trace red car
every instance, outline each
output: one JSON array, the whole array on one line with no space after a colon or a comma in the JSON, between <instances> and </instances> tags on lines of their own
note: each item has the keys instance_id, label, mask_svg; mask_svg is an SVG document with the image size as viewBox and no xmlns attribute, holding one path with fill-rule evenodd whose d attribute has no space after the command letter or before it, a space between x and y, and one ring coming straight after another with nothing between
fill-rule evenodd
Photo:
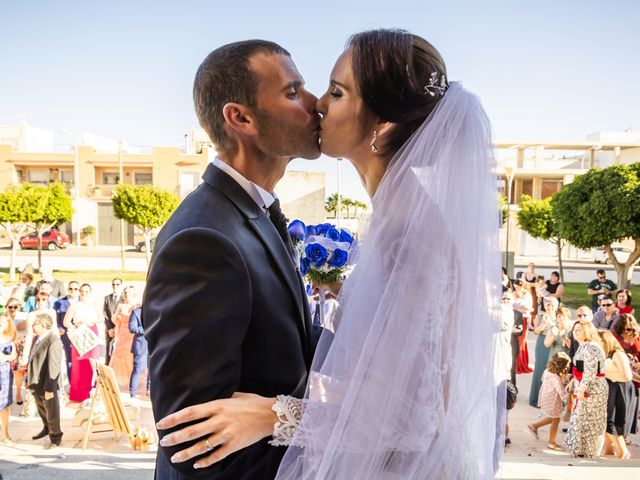
<instances>
[{"instance_id":1,"label":"red car","mask_svg":"<svg viewBox=\"0 0 640 480\"><path fill-rule=\"evenodd\" d=\"M65 248L70 242L70 238L64 233L56 229L51 229L44 232L42 238L42 248L52 251L61 248ZM19 242L22 249L37 249L37 233L31 233L31 234L21 237Z\"/></svg>"}]
</instances>

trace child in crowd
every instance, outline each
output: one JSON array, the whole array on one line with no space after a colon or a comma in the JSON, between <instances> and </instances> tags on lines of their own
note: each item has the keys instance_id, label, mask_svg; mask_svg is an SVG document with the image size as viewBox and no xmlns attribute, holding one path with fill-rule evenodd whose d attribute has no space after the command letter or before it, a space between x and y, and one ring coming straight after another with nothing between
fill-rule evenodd
<instances>
[{"instance_id":1,"label":"child in crowd","mask_svg":"<svg viewBox=\"0 0 640 480\"><path fill-rule=\"evenodd\" d=\"M527 430L538 440L538 429L543 426L551 424L547 448L555 450L564 450L556 443L556 439L561 416L563 411L563 403L567 396L564 386L564 381L571 363L569 356L563 352L556 352L551 358L546 369L543 374L542 383L539 396L539 404L543 412L547 416L537 422L528 425Z\"/></svg>"},{"instance_id":2,"label":"child in crowd","mask_svg":"<svg viewBox=\"0 0 640 480\"><path fill-rule=\"evenodd\" d=\"M536 284L535 286L536 292L538 299L538 303L540 304L544 298L548 296L547 286L545 281L545 277L542 275L538 275L536 279Z\"/></svg>"}]
</instances>

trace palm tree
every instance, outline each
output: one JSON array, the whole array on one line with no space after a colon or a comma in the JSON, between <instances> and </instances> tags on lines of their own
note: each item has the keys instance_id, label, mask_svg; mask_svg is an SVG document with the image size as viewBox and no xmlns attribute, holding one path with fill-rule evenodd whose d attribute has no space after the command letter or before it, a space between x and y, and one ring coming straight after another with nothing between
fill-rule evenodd
<instances>
[{"instance_id":1,"label":"palm tree","mask_svg":"<svg viewBox=\"0 0 640 480\"><path fill-rule=\"evenodd\" d=\"M339 194L335 193L328 197L325 203L325 209L327 212L329 214L333 213L333 217L328 216L330 218L336 218L337 216L338 199L338 195Z\"/></svg>"}]
</instances>

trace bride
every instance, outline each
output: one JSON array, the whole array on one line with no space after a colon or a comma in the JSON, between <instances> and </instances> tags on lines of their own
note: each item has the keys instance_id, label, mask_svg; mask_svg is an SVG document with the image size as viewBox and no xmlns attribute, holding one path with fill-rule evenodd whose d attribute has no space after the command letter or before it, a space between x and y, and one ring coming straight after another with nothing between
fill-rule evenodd
<instances>
[{"instance_id":1,"label":"bride","mask_svg":"<svg viewBox=\"0 0 640 480\"><path fill-rule=\"evenodd\" d=\"M358 479L493 478L500 448L501 421L505 403L493 378L493 347L499 327L499 296L498 219L490 124L478 100L458 83L448 81L444 61L434 47L420 37L399 30L378 30L354 34L334 66L327 91L319 100L316 108L321 115L321 149L326 155L350 159L371 199L373 211L354 271L339 292L338 326L334 337L324 333L318 345L304 400L281 396L269 403L276 416L263 415L264 422L247 421L244 412L266 407L263 397L237 392L233 398L195 406L168 416L157 427L168 428L198 419L207 419L163 438L163 445L173 445L200 437L204 439L176 455L173 461L184 461L218 446L212 453L199 459L195 467L204 467L266 436L273 436L272 445L290 445L278 472L277 479Z\"/></svg>"}]
</instances>

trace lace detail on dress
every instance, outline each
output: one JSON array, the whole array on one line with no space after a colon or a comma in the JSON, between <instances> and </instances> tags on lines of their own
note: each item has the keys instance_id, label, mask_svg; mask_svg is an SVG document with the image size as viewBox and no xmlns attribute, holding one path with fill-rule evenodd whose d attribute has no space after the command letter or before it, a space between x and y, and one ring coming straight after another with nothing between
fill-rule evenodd
<instances>
[{"instance_id":1,"label":"lace detail on dress","mask_svg":"<svg viewBox=\"0 0 640 480\"><path fill-rule=\"evenodd\" d=\"M288 446L291 444L303 414L303 400L288 396L278 395L276 401L271 409L276 413L278 420L274 425L273 439L267 443L273 446Z\"/></svg>"}]
</instances>

